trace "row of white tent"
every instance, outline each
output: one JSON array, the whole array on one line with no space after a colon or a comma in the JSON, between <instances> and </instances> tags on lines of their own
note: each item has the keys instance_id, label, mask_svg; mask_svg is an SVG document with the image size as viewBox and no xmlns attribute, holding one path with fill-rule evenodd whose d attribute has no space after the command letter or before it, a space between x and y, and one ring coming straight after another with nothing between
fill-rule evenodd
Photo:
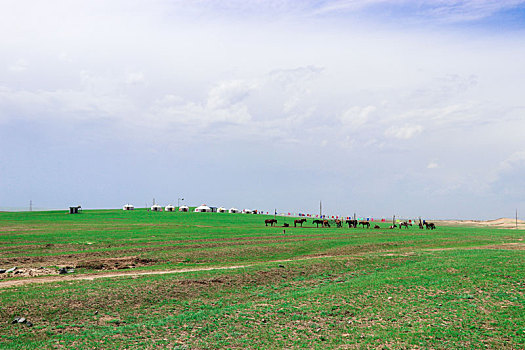
<instances>
[{"instance_id":1,"label":"row of white tent","mask_svg":"<svg viewBox=\"0 0 525 350\"><path fill-rule=\"evenodd\" d=\"M231 213L237 213L241 212L238 208L233 208L228 209L221 207L218 208L214 207L210 207L204 204L200 206L195 208L193 212L208 212ZM152 211L162 211L162 206L155 204L149 209ZM164 209L164 211L174 212L176 208L172 205L167 205ZM179 212L187 212L191 209L187 206L184 205L179 207ZM130 204L123 205L123 210L134 210L134 206ZM243 209L241 213L249 214L253 214L255 211L248 209Z\"/></svg>"}]
</instances>

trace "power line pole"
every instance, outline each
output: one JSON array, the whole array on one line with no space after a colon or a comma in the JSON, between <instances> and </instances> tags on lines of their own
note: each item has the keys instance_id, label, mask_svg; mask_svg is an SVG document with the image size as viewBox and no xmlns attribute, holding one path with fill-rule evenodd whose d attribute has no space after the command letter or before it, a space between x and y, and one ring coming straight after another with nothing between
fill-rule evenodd
<instances>
[{"instance_id":1,"label":"power line pole","mask_svg":"<svg viewBox=\"0 0 525 350\"><path fill-rule=\"evenodd\" d=\"M32 211L32 200L30 200L29 207L29 211Z\"/></svg>"},{"instance_id":2,"label":"power line pole","mask_svg":"<svg viewBox=\"0 0 525 350\"><path fill-rule=\"evenodd\" d=\"M516 230L518 227L518 211L516 208Z\"/></svg>"},{"instance_id":3,"label":"power line pole","mask_svg":"<svg viewBox=\"0 0 525 350\"><path fill-rule=\"evenodd\" d=\"M320 206L319 204L320 212L319 217L322 218L322 203L320 200Z\"/></svg>"}]
</instances>

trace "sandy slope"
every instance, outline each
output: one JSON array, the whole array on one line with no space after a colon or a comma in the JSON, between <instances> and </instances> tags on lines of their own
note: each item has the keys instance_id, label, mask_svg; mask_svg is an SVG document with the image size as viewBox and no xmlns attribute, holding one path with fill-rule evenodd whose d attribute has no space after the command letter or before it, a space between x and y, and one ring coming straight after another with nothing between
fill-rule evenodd
<instances>
[{"instance_id":1,"label":"sandy slope","mask_svg":"<svg viewBox=\"0 0 525 350\"><path fill-rule=\"evenodd\" d=\"M484 221L468 220L436 220L436 225L453 225L474 226L478 226L500 228L516 228L516 219L510 218L500 218L500 219ZM518 220L518 229L525 229L525 221L522 220Z\"/></svg>"}]
</instances>

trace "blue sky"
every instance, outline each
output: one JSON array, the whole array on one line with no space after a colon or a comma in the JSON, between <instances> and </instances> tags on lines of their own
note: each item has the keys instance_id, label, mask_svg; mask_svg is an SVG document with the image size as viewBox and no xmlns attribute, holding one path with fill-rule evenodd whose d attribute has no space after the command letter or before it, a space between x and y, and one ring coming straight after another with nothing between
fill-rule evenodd
<instances>
[{"instance_id":1,"label":"blue sky","mask_svg":"<svg viewBox=\"0 0 525 350\"><path fill-rule=\"evenodd\" d=\"M390 216L487 219L513 215L515 209L525 211L525 103L522 96L525 86L525 1L401 1L363 0L341 1L201 1L51 1L44 4L26 1L0 2L0 208L27 208L30 199L37 208L61 208L78 203L88 208L112 208L129 202L141 207L153 199L162 204L176 203L180 196L190 205L208 204L290 212L317 212L320 199L326 211L335 215Z\"/></svg>"}]
</instances>

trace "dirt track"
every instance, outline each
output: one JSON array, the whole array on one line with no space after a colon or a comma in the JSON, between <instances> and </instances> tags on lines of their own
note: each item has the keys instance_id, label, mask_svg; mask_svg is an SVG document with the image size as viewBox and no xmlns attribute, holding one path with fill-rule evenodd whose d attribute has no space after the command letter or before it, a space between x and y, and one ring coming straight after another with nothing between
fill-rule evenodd
<instances>
[{"instance_id":1,"label":"dirt track","mask_svg":"<svg viewBox=\"0 0 525 350\"><path fill-rule=\"evenodd\" d=\"M83 280L93 280L101 278L130 277L134 277L150 275L175 274L191 272L236 269L245 268L268 263L279 263L308 260L339 257L340 258L356 258L360 255L371 254L368 252L366 253L356 254L356 256L343 256L325 255L313 256L295 259L278 260L266 261L258 263L252 263L248 264L218 267L211 267L193 268L173 270L147 271L128 271L116 270L119 272L113 272L101 274L58 275L38 277L33 277L15 280L6 280L0 281L0 289L34 283L46 283ZM507 243L497 245L487 245L470 247L432 248L423 249L420 251L425 251L430 252L434 251L453 250L488 249L525 250L525 243L519 242ZM398 252L399 254L414 254L414 251L410 252ZM383 253L392 253L392 250L381 252Z\"/></svg>"},{"instance_id":2,"label":"dirt track","mask_svg":"<svg viewBox=\"0 0 525 350\"><path fill-rule=\"evenodd\" d=\"M100 274L63 275L57 275L41 277L37 277L14 280L8 280L0 281L0 289L34 283L45 283L82 280L93 280L101 278L130 277L135 277L149 275L176 274L190 272L220 270L237 269L251 267L259 264L274 263L278 263L327 258L332 258L335 256L322 255L320 256L309 257L297 259L277 260L258 263L220 267L210 267L194 268L174 270L146 271L123 271Z\"/></svg>"}]
</instances>

